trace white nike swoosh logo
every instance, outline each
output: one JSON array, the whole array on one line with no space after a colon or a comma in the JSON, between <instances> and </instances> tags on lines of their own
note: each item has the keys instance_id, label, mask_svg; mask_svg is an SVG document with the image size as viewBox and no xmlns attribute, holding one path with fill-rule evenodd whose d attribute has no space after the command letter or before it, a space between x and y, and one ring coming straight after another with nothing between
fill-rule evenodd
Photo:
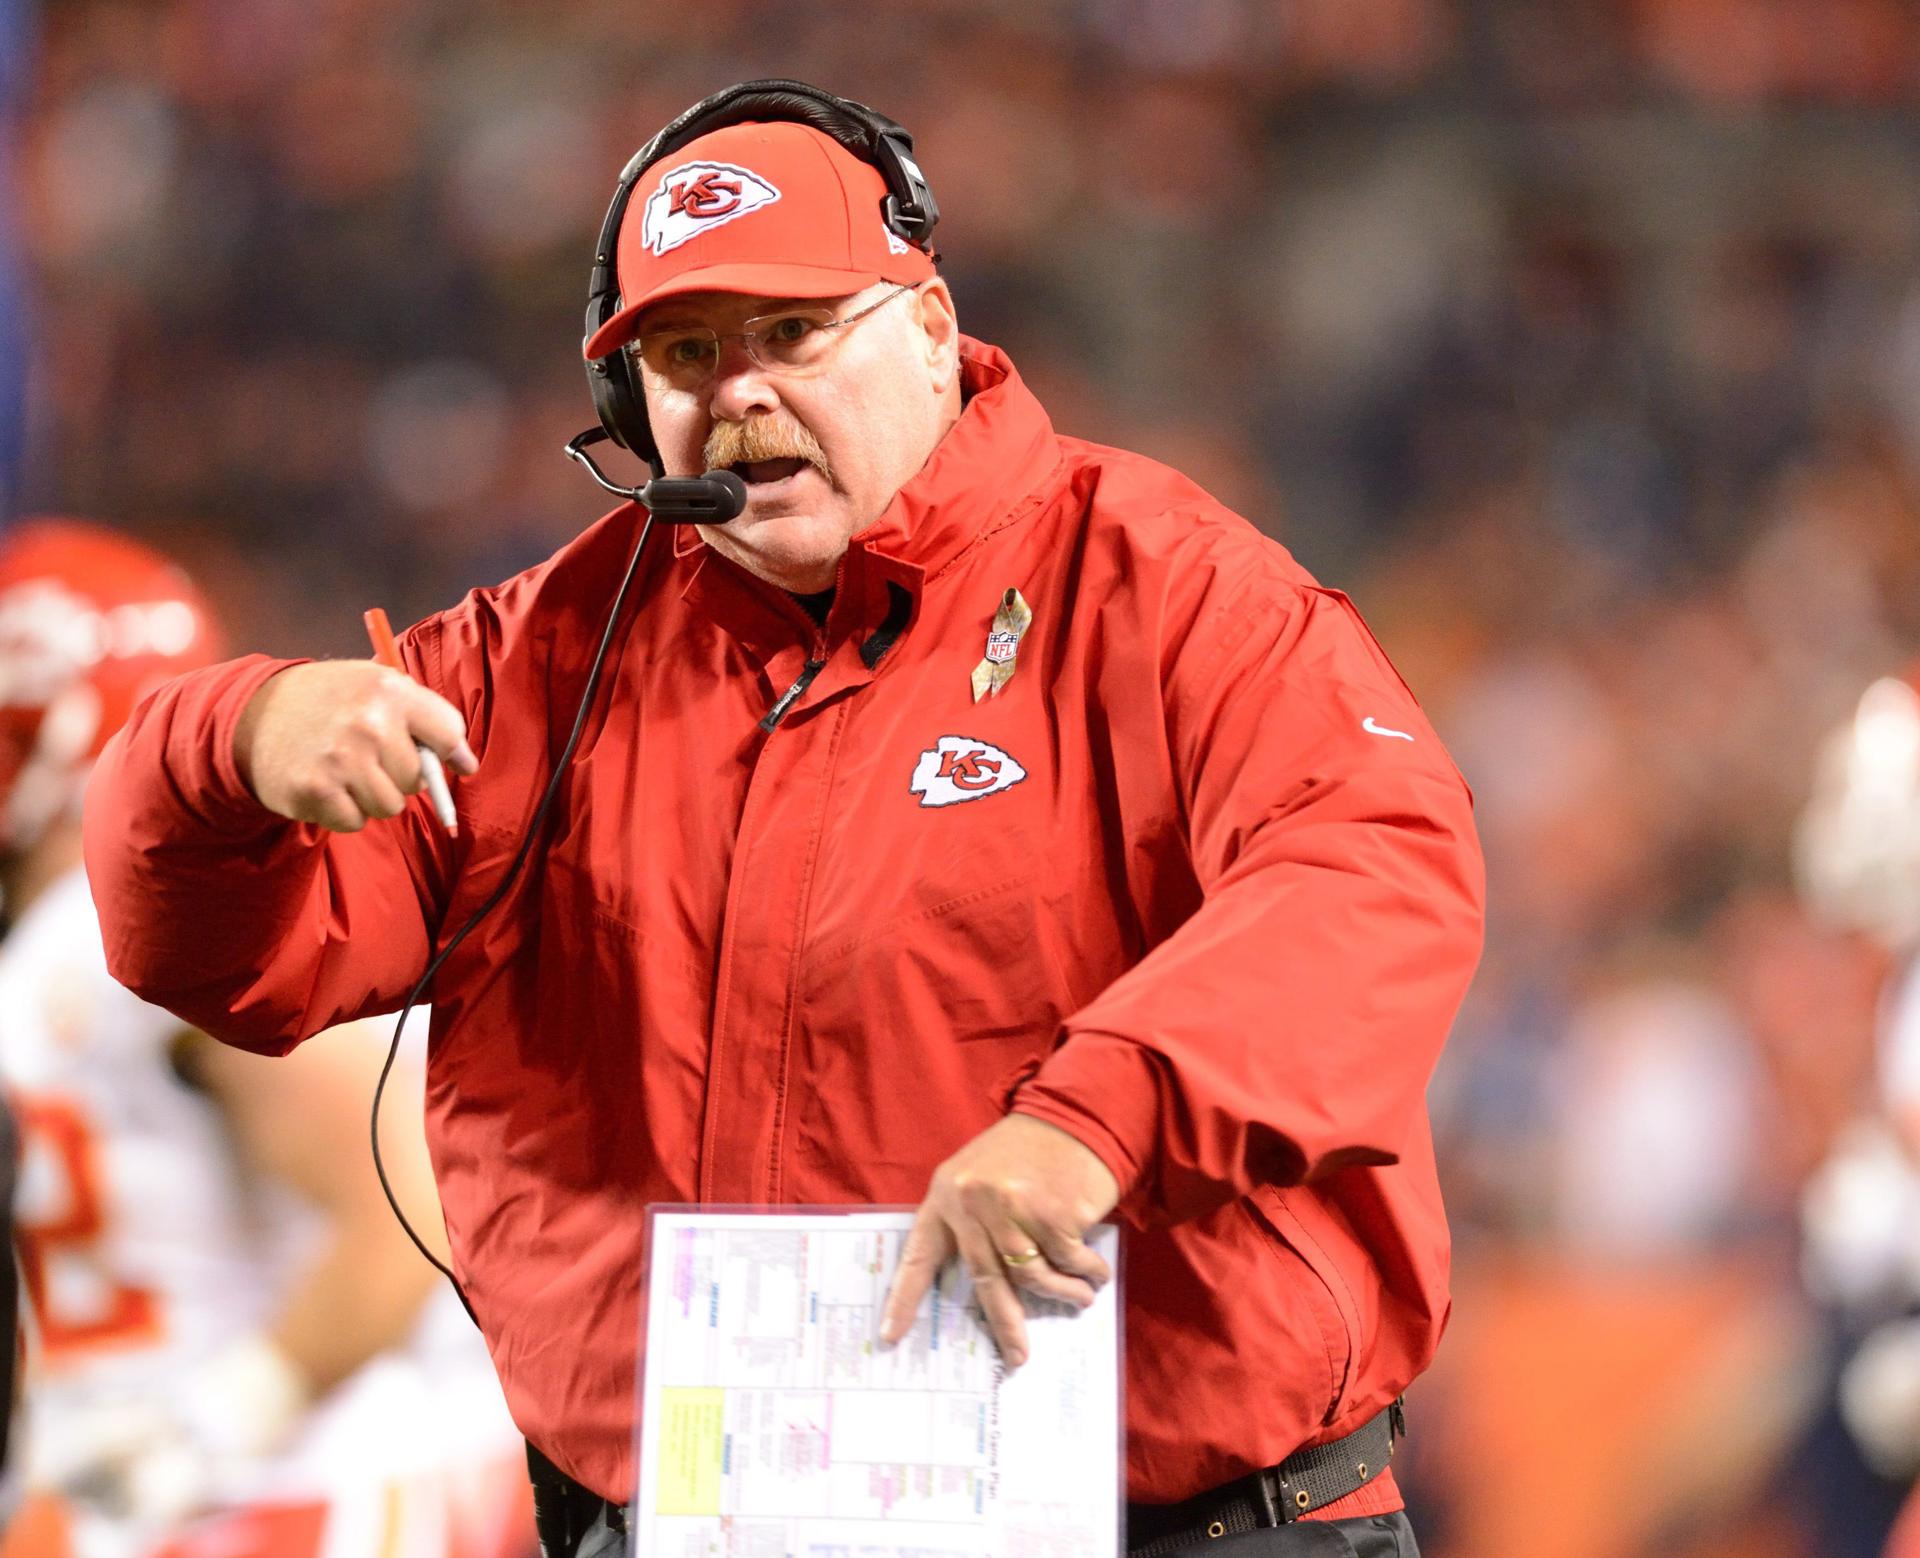
<instances>
[{"instance_id":1,"label":"white nike swoosh logo","mask_svg":"<svg viewBox=\"0 0 1920 1558\"><path fill-rule=\"evenodd\" d=\"M1415 737L1405 732L1384 727L1377 724L1371 716L1363 718L1363 729L1367 732L1375 735L1391 737L1413 741Z\"/></svg>"}]
</instances>

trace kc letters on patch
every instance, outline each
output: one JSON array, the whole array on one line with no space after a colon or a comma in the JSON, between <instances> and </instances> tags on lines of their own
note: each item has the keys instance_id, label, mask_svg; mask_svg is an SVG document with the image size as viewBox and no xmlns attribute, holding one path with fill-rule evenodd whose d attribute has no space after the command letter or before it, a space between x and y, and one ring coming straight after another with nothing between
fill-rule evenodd
<instances>
[{"instance_id":1,"label":"kc letters on patch","mask_svg":"<svg viewBox=\"0 0 1920 1558\"><path fill-rule=\"evenodd\" d=\"M941 736L933 748L919 754L909 789L920 796L921 807L945 806L979 798L1005 790L1027 777L1024 767L1009 754L991 743L960 736Z\"/></svg>"}]
</instances>

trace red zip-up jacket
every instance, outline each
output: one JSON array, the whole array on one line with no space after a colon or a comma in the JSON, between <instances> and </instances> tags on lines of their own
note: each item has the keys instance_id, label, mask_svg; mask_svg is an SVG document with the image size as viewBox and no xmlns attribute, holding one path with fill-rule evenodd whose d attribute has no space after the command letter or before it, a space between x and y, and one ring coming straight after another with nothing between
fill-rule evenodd
<instances>
[{"instance_id":1,"label":"red zip-up jacket","mask_svg":"<svg viewBox=\"0 0 1920 1558\"><path fill-rule=\"evenodd\" d=\"M606 1495L630 1491L644 1213L649 1203L913 1204L939 1162L1011 1108L1062 1125L1107 1162L1124 1190L1129 1496L1172 1502L1356 1427L1392 1400L1432 1357L1447 1315L1448 1241L1424 1110L1426 1083L1479 952L1484 880L1465 787L1417 705L1344 596L1317 586L1284 550L1173 471L1141 457L1058 436L1004 355L966 343L964 414L876 523L852 541L825 626L682 531L650 548L539 855L435 979L429 1056L428 1129L455 1262L520 1427L566 1471ZM418 625L402 641L410 671L465 711L480 773L455 785L461 831L447 839L422 802L350 836L283 821L258 806L235 771L233 729L252 693L288 662L246 658L177 680L146 702L97 765L86 810L86 858L116 976L228 1043L278 1053L332 1023L397 1007L433 952L499 885L564 744L638 521L628 505L537 568ZM1033 610L1005 688L976 703L969 679L1010 586ZM1385 1478L1327 1513L1397 1504Z\"/></svg>"}]
</instances>

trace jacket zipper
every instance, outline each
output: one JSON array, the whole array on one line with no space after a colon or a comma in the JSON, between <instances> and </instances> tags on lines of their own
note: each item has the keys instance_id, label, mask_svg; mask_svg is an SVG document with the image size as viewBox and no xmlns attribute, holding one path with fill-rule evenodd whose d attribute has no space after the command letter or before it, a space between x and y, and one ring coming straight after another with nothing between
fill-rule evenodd
<instances>
[{"instance_id":1,"label":"jacket zipper","mask_svg":"<svg viewBox=\"0 0 1920 1558\"><path fill-rule=\"evenodd\" d=\"M823 655L821 658L809 658L795 681L775 702L757 724L763 731L772 732L791 707L807 689L826 663Z\"/></svg>"},{"instance_id":2,"label":"jacket zipper","mask_svg":"<svg viewBox=\"0 0 1920 1558\"><path fill-rule=\"evenodd\" d=\"M826 663L826 644L824 632L815 631L812 650L798 678L775 702L757 724L760 729L769 733L774 730L797 699L803 694ZM844 587L846 566L844 556L836 567L833 584L836 600Z\"/></svg>"}]
</instances>

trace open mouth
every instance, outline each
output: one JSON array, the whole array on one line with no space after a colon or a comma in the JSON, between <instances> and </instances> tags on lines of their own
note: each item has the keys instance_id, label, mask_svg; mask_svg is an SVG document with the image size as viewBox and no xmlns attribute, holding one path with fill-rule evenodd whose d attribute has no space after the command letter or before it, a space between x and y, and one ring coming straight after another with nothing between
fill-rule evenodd
<instances>
[{"instance_id":1,"label":"open mouth","mask_svg":"<svg viewBox=\"0 0 1920 1558\"><path fill-rule=\"evenodd\" d=\"M802 459L789 457L776 459L736 462L726 468L742 478L750 487L774 484L789 479L808 467L808 462Z\"/></svg>"}]
</instances>

